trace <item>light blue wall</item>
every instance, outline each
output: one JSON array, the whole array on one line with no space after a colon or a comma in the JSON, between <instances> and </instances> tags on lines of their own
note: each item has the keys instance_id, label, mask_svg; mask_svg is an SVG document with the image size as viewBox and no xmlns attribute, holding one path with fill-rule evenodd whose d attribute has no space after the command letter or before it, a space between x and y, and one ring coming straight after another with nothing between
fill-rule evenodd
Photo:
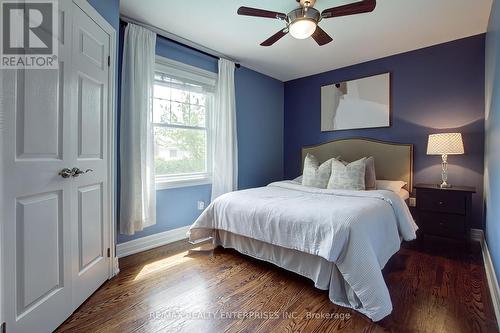
<instances>
[{"instance_id":1,"label":"light blue wall","mask_svg":"<svg viewBox=\"0 0 500 333\"><path fill-rule=\"evenodd\" d=\"M494 264L497 277L500 277L500 68L499 64L500 60L500 0L494 0L486 39L486 65L485 69L486 77L485 95L486 99L485 136L485 195L486 229L486 239Z\"/></svg>"},{"instance_id":2,"label":"light blue wall","mask_svg":"<svg viewBox=\"0 0 500 333\"><path fill-rule=\"evenodd\" d=\"M242 67L235 70L235 88L238 138L239 188L261 186L273 181L283 179L283 82L274 79L246 68ZM211 185L207 185L188 187L157 191L157 224L131 236L118 234L118 244L142 237L192 224L201 212L197 210L197 201L204 201L207 205L210 200ZM156 54L213 72L218 72L218 59L193 49L158 36L156 47ZM122 33L120 37L120 49L123 44L123 29L120 29Z\"/></svg>"}]
</instances>

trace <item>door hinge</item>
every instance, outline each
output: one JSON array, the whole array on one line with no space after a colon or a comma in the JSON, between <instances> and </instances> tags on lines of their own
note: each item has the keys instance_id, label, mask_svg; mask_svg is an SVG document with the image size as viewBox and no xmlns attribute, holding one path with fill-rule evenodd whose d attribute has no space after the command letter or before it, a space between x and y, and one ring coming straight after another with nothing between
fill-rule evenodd
<instances>
[{"instance_id":1,"label":"door hinge","mask_svg":"<svg viewBox=\"0 0 500 333\"><path fill-rule=\"evenodd\" d=\"M110 248L107 248L107 256L108 258L112 256L111 255Z\"/></svg>"},{"instance_id":2,"label":"door hinge","mask_svg":"<svg viewBox=\"0 0 500 333\"><path fill-rule=\"evenodd\" d=\"M6 329L6 324L4 321L1 325L0 330L1 333L5 333L7 332Z\"/></svg>"},{"instance_id":3,"label":"door hinge","mask_svg":"<svg viewBox=\"0 0 500 333\"><path fill-rule=\"evenodd\" d=\"M107 59L108 65L108 67L110 67L111 59L110 61L110 57L109 55Z\"/></svg>"}]
</instances>

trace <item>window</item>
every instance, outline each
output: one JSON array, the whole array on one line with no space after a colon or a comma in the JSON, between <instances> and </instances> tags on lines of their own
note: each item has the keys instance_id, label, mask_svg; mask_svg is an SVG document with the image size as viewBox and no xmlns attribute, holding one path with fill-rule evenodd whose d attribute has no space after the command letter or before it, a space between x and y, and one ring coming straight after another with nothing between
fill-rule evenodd
<instances>
[{"instance_id":1,"label":"window","mask_svg":"<svg viewBox=\"0 0 500 333\"><path fill-rule=\"evenodd\" d=\"M152 106L155 169L157 188L193 185L195 183L208 183L210 179L210 134L208 124L213 96L213 88L216 83L212 73L199 75L202 70L161 58L161 61L157 60L157 69L155 73L155 77Z\"/></svg>"}]
</instances>

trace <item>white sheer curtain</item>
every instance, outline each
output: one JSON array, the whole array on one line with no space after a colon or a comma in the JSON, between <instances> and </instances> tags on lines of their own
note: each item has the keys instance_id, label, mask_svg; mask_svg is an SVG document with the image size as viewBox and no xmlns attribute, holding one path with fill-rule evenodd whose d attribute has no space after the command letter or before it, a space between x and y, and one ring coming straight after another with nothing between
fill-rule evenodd
<instances>
[{"instance_id":1,"label":"white sheer curtain","mask_svg":"<svg viewBox=\"0 0 500 333\"><path fill-rule=\"evenodd\" d=\"M213 115L213 165L212 200L223 194L237 189L238 170L237 161L237 144L235 98L234 75L235 63L225 59L220 59L218 66L218 78Z\"/></svg>"},{"instance_id":2,"label":"white sheer curtain","mask_svg":"<svg viewBox=\"0 0 500 333\"><path fill-rule=\"evenodd\" d=\"M156 34L146 29L136 25L128 24L125 30L122 74L120 128L120 164L121 168L120 211L120 233L130 235L156 223L156 202L153 143L151 117L151 103L154 75Z\"/></svg>"}]
</instances>

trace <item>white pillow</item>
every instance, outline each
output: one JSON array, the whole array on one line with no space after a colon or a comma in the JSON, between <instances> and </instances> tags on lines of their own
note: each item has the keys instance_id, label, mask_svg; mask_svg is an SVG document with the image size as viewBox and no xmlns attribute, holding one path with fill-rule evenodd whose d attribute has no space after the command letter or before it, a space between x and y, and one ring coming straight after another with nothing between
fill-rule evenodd
<instances>
[{"instance_id":1,"label":"white pillow","mask_svg":"<svg viewBox=\"0 0 500 333\"><path fill-rule=\"evenodd\" d=\"M362 159L352 162L346 165L340 161L334 159L332 160L331 175L328 184L327 188L330 189L358 190L365 190L365 182L366 162L366 158L362 158Z\"/></svg>"},{"instance_id":2,"label":"white pillow","mask_svg":"<svg viewBox=\"0 0 500 333\"><path fill-rule=\"evenodd\" d=\"M399 195L404 202L406 200L409 199L410 195L408 191L406 189L402 188L399 193Z\"/></svg>"},{"instance_id":3,"label":"white pillow","mask_svg":"<svg viewBox=\"0 0 500 333\"><path fill-rule=\"evenodd\" d=\"M405 186L407 185L407 183L403 181L383 180L376 180L376 186L378 190L387 190L395 192L397 194L399 194L401 189Z\"/></svg>"},{"instance_id":4,"label":"white pillow","mask_svg":"<svg viewBox=\"0 0 500 333\"><path fill-rule=\"evenodd\" d=\"M326 188L329 180L332 168L331 167L333 159L328 160L320 165L318 159L313 155L308 153L305 158L304 162L304 166L302 178L302 185L307 186L321 188Z\"/></svg>"}]
</instances>

